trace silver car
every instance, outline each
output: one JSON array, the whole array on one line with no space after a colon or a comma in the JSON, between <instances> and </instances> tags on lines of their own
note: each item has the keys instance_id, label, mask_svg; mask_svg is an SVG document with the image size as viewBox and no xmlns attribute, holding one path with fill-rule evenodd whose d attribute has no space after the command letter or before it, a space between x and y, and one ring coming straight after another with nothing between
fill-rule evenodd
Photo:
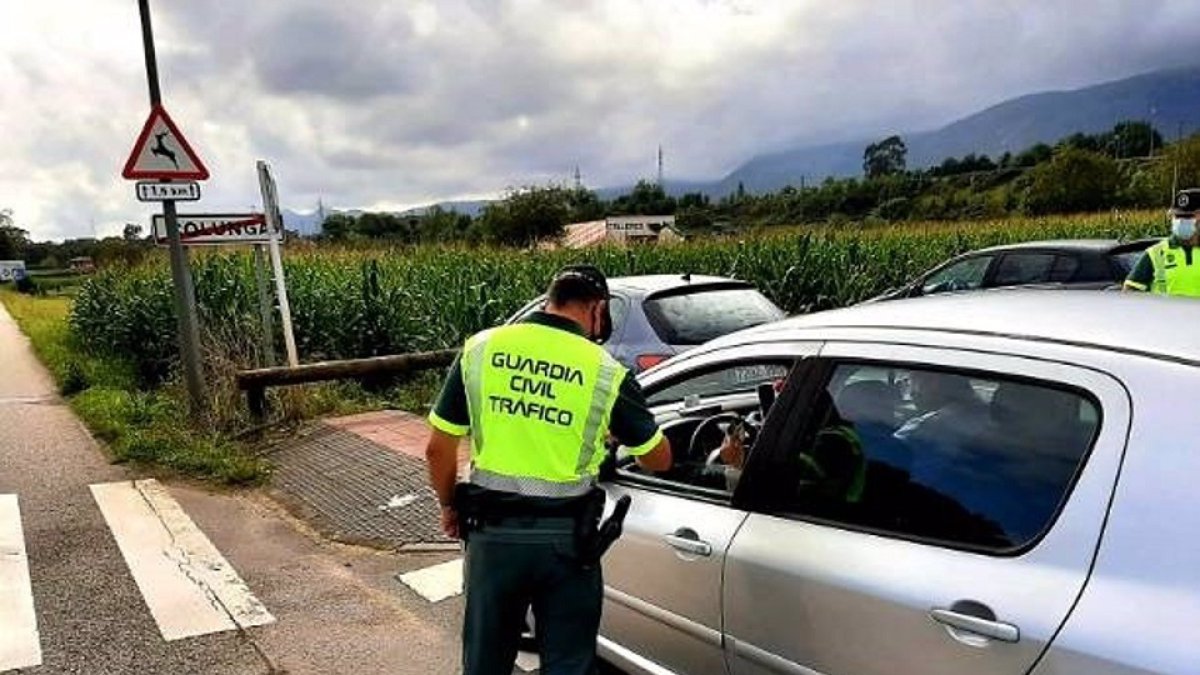
<instances>
[{"instance_id":1,"label":"silver car","mask_svg":"<svg viewBox=\"0 0 1200 675\"><path fill-rule=\"evenodd\" d=\"M1200 384L1200 302L1147 296L1016 290L875 304L791 319L736 333L688 352L641 376L649 401L674 446L675 466L666 474L648 475L623 459L605 485L611 496L633 495L624 535L605 559L605 606L599 647L603 658L631 673L890 675L941 675L1200 673L1200 445L1190 429ZM715 451L726 432L747 434L744 463Z\"/></svg>"},{"instance_id":2,"label":"silver car","mask_svg":"<svg viewBox=\"0 0 1200 675\"><path fill-rule=\"evenodd\" d=\"M610 307L613 320L613 334L604 346L619 361L635 372L639 372L707 341L736 331L781 319L786 314L749 283L722 277L695 275L670 275L660 274L608 278L611 295ZM545 295L530 302L511 317L507 323L513 323L544 307Z\"/></svg>"}]
</instances>

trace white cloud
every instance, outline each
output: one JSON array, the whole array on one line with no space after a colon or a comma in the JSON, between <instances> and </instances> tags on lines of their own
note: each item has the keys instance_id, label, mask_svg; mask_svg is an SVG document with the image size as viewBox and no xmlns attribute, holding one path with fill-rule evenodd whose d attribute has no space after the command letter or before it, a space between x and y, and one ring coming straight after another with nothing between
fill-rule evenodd
<instances>
[{"instance_id":1,"label":"white cloud","mask_svg":"<svg viewBox=\"0 0 1200 675\"><path fill-rule=\"evenodd\" d=\"M1191 61L1200 7L1187 0L1118 0L1086 6L1030 0L898 0L886 3L765 0L422 0L402 4L380 0L235 3L218 0L152 0L165 103L212 172L202 203L209 210L245 209L257 201L254 161L262 157L274 163L286 207L311 208L319 197L335 206L396 207L461 196L497 193L508 186L567 179L577 164L591 186L625 184L653 173L656 146L664 145L669 176L717 178L752 155L800 143L824 142L929 127L1008 97L1041 89L1079 86ZM6 142L0 157L0 206L14 209L18 223L43 238L117 233L126 221L144 222L153 208L138 203L118 171L148 110L136 3L131 0L61 0L55 3L8 2L0 13L0 123Z\"/></svg>"}]
</instances>

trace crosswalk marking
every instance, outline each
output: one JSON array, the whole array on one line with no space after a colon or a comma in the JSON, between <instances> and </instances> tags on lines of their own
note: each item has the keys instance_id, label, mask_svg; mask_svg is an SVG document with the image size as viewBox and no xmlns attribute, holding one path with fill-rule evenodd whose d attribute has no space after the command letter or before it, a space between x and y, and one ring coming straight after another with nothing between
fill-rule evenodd
<instances>
[{"instance_id":1,"label":"crosswalk marking","mask_svg":"<svg viewBox=\"0 0 1200 675\"><path fill-rule=\"evenodd\" d=\"M461 594L463 589L463 563L461 557L453 560L400 575L399 580L430 602L434 603Z\"/></svg>"},{"instance_id":2,"label":"crosswalk marking","mask_svg":"<svg viewBox=\"0 0 1200 675\"><path fill-rule=\"evenodd\" d=\"M204 634L272 623L275 619L253 595L238 574L157 480L151 479L91 485L90 489L147 604L164 639L170 641Z\"/></svg>"},{"instance_id":3,"label":"crosswalk marking","mask_svg":"<svg viewBox=\"0 0 1200 675\"><path fill-rule=\"evenodd\" d=\"M0 495L0 671L37 666L42 663L42 658L21 519L16 494Z\"/></svg>"}]
</instances>

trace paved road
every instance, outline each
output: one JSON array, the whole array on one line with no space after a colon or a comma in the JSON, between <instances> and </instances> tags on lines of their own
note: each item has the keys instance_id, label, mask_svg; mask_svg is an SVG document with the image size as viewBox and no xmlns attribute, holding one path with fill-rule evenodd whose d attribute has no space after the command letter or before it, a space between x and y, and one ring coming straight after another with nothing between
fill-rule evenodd
<instances>
[{"instance_id":1,"label":"paved road","mask_svg":"<svg viewBox=\"0 0 1200 675\"><path fill-rule=\"evenodd\" d=\"M6 312L0 307L0 666L24 673L455 673L460 597L431 604L394 580L396 572L416 570L454 557L445 553L401 556L327 543L257 493L223 493L170 481L159 483L112 464L61 399Z\"/></svg>"}]
</instances>

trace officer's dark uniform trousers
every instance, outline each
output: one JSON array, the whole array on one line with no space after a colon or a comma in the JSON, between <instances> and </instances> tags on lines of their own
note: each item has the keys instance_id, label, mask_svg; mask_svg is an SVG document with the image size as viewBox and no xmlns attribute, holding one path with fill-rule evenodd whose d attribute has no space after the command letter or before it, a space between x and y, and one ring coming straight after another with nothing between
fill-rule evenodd
<instances>
[{"instance_id":1,"label":"officer's dark uniform trousers","mask_svg":"<svg viewBox=\"0 0 1200 675\"><path fill-rule=\"evenodd\" d=\"M581 654L580 644L594 643L600 625L603 584L599 563L585 570L578 562L573 518L530 517L501 519L470 533L466 547L465 566L466 609L464 623L466 675L512 675L507 666L515 657L527 607L532 605L541 657L541 672L550 675L591 675L595 668L594 649Z\"/></svg>"}]
</instances>

